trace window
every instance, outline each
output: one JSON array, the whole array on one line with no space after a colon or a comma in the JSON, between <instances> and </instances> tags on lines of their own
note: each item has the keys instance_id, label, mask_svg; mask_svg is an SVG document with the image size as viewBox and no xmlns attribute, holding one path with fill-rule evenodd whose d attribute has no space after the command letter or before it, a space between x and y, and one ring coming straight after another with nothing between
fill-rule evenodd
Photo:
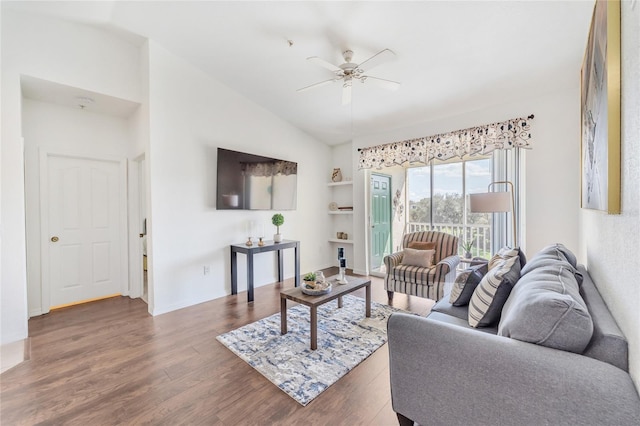
<instances>
[{"instance_id":1,"label":"window","mask_svg":"<svg viewBox=\"0 0 640 426\"><path fill-rule=\"evenodd\" d=\"M437 230L459 236L462 241L475 241L471 253L475 256L489 257L492 251L491 240L491 218L489 213L470 213L467 195L471 193L486 192L488 184L492 181L492 158L486 158L469 160L434 164L429 166L417 167L407 169L408 204L409 206L407 232L430 230Z\"/></svg>"}]
</instances>

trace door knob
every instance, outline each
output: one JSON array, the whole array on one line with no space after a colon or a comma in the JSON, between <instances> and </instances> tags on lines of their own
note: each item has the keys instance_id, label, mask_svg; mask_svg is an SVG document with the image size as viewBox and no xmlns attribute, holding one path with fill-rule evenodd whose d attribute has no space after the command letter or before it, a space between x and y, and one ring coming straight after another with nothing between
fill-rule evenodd
<instances>
[{"instance_id":1,"label":"door knob","mask_svg":"<svg viewBox=\"0 0 640 426\"><path fill-rule=\"evenodd\" d=\"M143 238L144 236L143 232L142 234L141 232L139 235L139 238Z\"/></svg>"},{"instance_id":2,"label":"door knob","mask_svg":"<svg viewBox=\"0 0 640 426\"><path fill-rule=\"evenodd\" d=\"M51 241L55 243L56 242L60 239L56 236L52 236L54 237L51 237Z\"/></svg>"}]
</instances>

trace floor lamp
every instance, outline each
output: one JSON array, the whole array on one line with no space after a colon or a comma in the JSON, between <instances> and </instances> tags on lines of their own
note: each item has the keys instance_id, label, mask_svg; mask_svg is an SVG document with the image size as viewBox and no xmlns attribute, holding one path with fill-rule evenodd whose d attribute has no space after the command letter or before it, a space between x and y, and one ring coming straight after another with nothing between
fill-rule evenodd
<instances>
[{"instance_id":1,"label":"floor lamp","mask_svg":"<svg viewBox=\"0 0 640 426\"><path fill-rule=\"evenodd\" d=\"M488 184L488 192L484 193L469 194L470 202L470 211L473 213L490 213L511 212L513 223L513 241L514 247L518 247L517 241L516 222L514 195L514 185L509 181L495 181ZM498 192L491 192L492 185L504 184L510 187L510 191Z\"/></svg>"}]
</instances>

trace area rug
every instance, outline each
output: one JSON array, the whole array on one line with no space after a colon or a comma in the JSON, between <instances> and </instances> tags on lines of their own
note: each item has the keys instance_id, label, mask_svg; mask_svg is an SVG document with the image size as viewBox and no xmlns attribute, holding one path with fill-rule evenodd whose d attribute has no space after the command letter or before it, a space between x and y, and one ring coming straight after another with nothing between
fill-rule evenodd
<instances>
[{"instance_id":1,"label":"area rug","mask_svg":"<svg viewBox=\"0 0 640 426\"><path fill-rule=\"evenodd\" d=\"M318 349L313 352L310 348L310 316L309 307L302 305L297 305L287 309L288 327L288 334L280 335L280 313L276 314L216 337L219 341L295 400L305 406L330 386L364 360L387 341L386 327L388 317L393 313L401 310L382 304L372 302L370 319L365 317L365 303L364 299L346 294L343 298L343 307L339 309L335 300L318 307Z\"/></svg>"}]
</instances>

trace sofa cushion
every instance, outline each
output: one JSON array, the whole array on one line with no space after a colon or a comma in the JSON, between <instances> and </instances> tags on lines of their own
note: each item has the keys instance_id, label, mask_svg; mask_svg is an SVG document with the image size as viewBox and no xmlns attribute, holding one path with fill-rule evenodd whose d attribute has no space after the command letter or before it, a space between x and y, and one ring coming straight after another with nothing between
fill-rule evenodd
<instances>
[{"instance_id":1,"label":"sofa cushion","mask_svg":"<svg viewBox=\"0 0 640 426\"><path fill-rule=\"evenodd\" d=\"M539 267L543 264L549 264L548 260L565 260L575 271L577 267L576 256L562 244L558 243L548 246L539 251L521 270L521 275L524 275L530 271Z\"/></svg>"},{"instance_id":2,"label":"sofa cushion","mask_svg":"<svg viewBox=\"0 0 640 426\"><path fill-rule=\"evenodd\" d=\"M468 308L465 306L455 306L450 303L446 298L443 298L434 305L429 314L430 317L432 313L436 312L444 314L458 318L464 321L468 326ZM497 333L497 327L496 330Z\"/></svg>"},{"instance_id":3,"label":"sofa cushion","mask_svg":"<svg viewBox=\"0 0 640 426\"><path fill-rule=\"evenodd\" d=\"M557 349L580 353L584 351L592 337L593 323L586 305L579 292L579 286L575 277L575 269L564 260L559 260L552 264L545 264L529 271L523 275L506 302L502 311L502 316L498 328L498 334L515 339Z\"/></svg>"},{"instance_id":4,"label":"sofa cushion","mask_svg":"<svg viewBox=\"0 0 640 426\"><path fill-rule=\"evenodd\" d=\"M401 264L393 268L391 274L394 280L419 284L427 285L435 280L435 266L428 268Z\"/></svg>"},{"instance_id":5,"label":"sofa cushion","mask_svg":"<svg viewBox=\"0 0 640 426\"><path fill-rule=\"evenodd\" d=\"M480 327L492 325L500 319L501 310L509 295L514 285L517 283L520 276L520 264L518 255L505 260L502 260L492 269L488 271L474 291L469 306L469 314L468 318L469 324L473 327Z\"/></svg>"},{"instance_id":6,"label":"sofa cushion","mask_svg":"<svg viewBox=\"0 0 640 426\"><path fill-rule=\"evenodd\" d=\"M450 294L449 301L453 306L463 306L468 305L475 289L489 269L486 263L472 266L466 269L457 276Z\"/></svg>"},{"instance_id":7,"label":"sofa cushion","mask_svg":"<svg viewBox=\"0 0 640 426\"><path fill-rule=\"evenodd\" d=\"M434 258L435 250L423 250L419 249L405 248L403 252L403 255L401 263L402 265L415 266L426 268L431 268L433 259Z\"/></svg>"}]
</instances>

